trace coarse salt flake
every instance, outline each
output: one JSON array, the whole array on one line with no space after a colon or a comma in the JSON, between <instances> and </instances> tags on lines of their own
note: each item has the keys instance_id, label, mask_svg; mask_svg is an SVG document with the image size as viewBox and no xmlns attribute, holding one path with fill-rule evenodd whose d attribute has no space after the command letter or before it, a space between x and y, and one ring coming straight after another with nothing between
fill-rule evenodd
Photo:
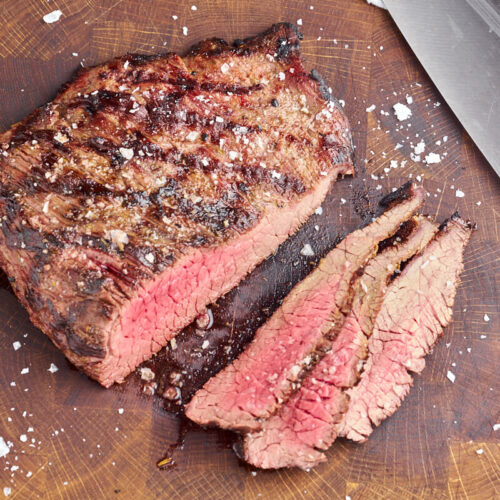
<instances>
[{"instance_id":1,"label":"coarse salt flake","mask_svg":"<svg viewBox=\"0 0 500 500\"><path fill-rule=\"evenodd\" d=\"M133 158L134 154L134 150L131 148L126 148L120 147L119 150L120 154L127 160L129 160Z\"/></svg>"},{"instance_id":2,"label":"coarse salt flake","mask_svg":"<svg viewBox=\"0 0 500 500\"><path fill-rule=\"evenodd\" d=\"M118 229L114 229L106 232L105 237L110 240L117 245L124 245L129 243L129 239L127 233L122 230Z\"/></svg>"},{"instance_id":3,"label":"coarse salt flake","mask_svg":"<svg viewBox=\"0 0 500 500\"><path fill-rule=\"evenodd\" d=\"M10 449L6 442L5 442L4 438L0 436L0 458L4 457L9 453Z\"/></svg>"},{"instance_id":4,"label":"coarse salt flake","mask_svg":"<svg viewBox=\"0 0 500 500\"><path fill-rule=\"evenodd\" d=\"M310 244L306 243L303 247L300 252L301 255L306 256L314 256L314 252Z\"/></svg>"},{"instance_id":5,"label":"coarse salt flake","mask_svg":"<svg viewBox=\"0 0 500 500\"><path fill-rule=\"evenodd\" d=\"M16 351L21 348L21 343L18 341L16 341L12 344L15 351Z\"/></svg>"},{"instance_id":6,"label":"coarse salt flake","mask_svg":"<svg viewBox=\"0 0 500 500\"><path fill-rule=\"evenodd\" d=\"M154 254L150 252L151 253L149 253L145 255L145 259L150 263L153 264L155 262L155 258Z\"/></svg>"},{"instance_id":7,"label":"coarse salt flake","mask_svg":"<svg viewBox=\"0 0 500 500\"><path fill-rule=\"evenodd\" d=\"M393 107L395 114L399 121L403 121L408 119L412 114L412 113L409 107L404 104L400 103L396 103Z\"/></svg>"},{"instance_id":8,"label":"coarse salt flake","mask_svg":"<svg viewBox=\"0 0 500 500\"><path fill-rule=\"evenodd\" d=\"M372 105L366 108L366 112L371 112L375 110L376 106L377 105L373 104Z\"/></svg>"},{"instance_id":9,"label":"coarse salt flake","mask_svg":"<svg viewBox=\"0 0 500 500\"><path fill-rule=\"evenodd\" d=\"M49 368L48 371L52 373L54 373L58 371L58 367L53 363L51 363Z\"/></svg>"},{"instance_id":10,"label":"coarse salt flake","mask_svg":"<svg viewBox=\"0 0 500 500\"><path fill-rule=\"evenodd\" d=\"M456 197L461 198L463 198L465 195L465 193L459 189L457 189L456 192Z\"/></svg>"},{"instance_id":11,"label":"coarse salt flake","mask_svg":"<svg viewBox=\"0 0 500 500\"><path fill-rule=\"evenodd\" d=\"M226 73L229 71L230 67L227 63L223 63L225 64L222 64L221 69L220 67L221 72L225 74Z\"/></svg>"},{"instance_id":12,"label":"coarse salt flake","mask_svg":"<svg viewBox=\"0 0 500 500\"><path fill-rule=\"evenodd\" d=\"M187 36L188 32L188 28L185 26L183 26L182 31L184 36Z\"/></svg>"},{"instance_id":13,"label":"coarse salt flake","mask_svg":"<svg viewBox=\"0 0 500 500\"><path fill-rule=\"evenodd\" d=\"M25 367L27 368L23 368L21 371L21 373L22 375L30 373L29 372L29 368Z\"/></svg>"},{"instance_id":14,"label":"coarse salt flake","mask_svg":"<svg viewBox=\"0 0 500 500\"><path fill-rule=\"evenodd\" d=\"M204 340L204 342L202 344L202 349L206 349L209 345L209 341L208 340Z\"/></svg>"},{"instance_id":15,"label":"coarse salt flake","mask_svg":"<svg viewBox=\"0 0 500 500\"><path fill-rule=\"evenodd\" d=\"M19 438L21 442L26 442L27 440L27 436L25 434L21 434Z\"/></svg>"},{"instance_id":16,"label":"coarse salt flake","mask_svg":"<svg viewBox=\"0 0 500 500\"><path fill-rule=\"evenodd\" d=\"M301 26L303 23L302 19L301 18L297 20L297 25Z\"/></svg>"},{"instance_id":17,"label":"coarse salt flake","mask_svg":"<svg viewBox=\"0 0 500 500\"><path fill-rule=\"evenodd\" d=\"M12 490L11 488L6 486L6 487L3 488L3 493L5 497L7 497L11 494Z\"/></svg>"},{"instance_id":18,"label":"coarse salt flake","mask_svg":"<svg viewBox=\"0 0 500 500\"><path fill-rule=\"evenodd\" d=\"M480 449L477 449L476 452L479 456L480 455L484 453L484 451L481 447Z\"/></svg>"},{"instance_id":19,"label":"coarse salt flake","mask_svg":"<svg viewBox=\"0 0 500 500\"><path fill-rule=\"evenodd\" d=\"M497 423L493 425L493 430L496 431L500 430L500 423Z\"/></svg>"},{"instance_id":20,"label":"coarse salt flake","mask_svg":"<svg viewBox=\"0 0 500 500\"><path fill-rule=\"evenodd\" d=\"M59 21L62 15L62 11L60 10L55 10L43 16L43 21L48 24L50 24Z\"/></svg>"},{"instance_id":21,"label":"coarse salt flake","mask_svg":"<svg viewBox=\"0 0 500 500\"><path fill-rule=\"evenodd\" d=\"M455 382L456 377L454 373L448 370L447 374L447 378L453 383Z\"/></svg>"},{"instance_id":22,"label":"coarse salt flake","mask_svg":"<svg viewBox=\"0 0 500 500\"><path fill-rule=\"evenodd\" d=\"M417 156L418 155L424 152L425 150L426 145L424 140L422 139L414 148L414 152Z\"/></svg>"},{"instance_id":23,"label":"coarse salt flake","mask_svg":"<svg viewBox=\"0 0 500 500\"><path fill-rule=\"evenodd\" d=\"M155 378L155 374L150 368L146 367L141 367L140 370L141 379L145 381L151 381Z\"/></svg>"},{"instance_id":24,"label":"coarse salt flake","mask_svg":"<svg viewBox=\"0 0 500 500\"><path fill-rule=\"evenodd\" d=\"M120 408L119 407L118 412L120 415L124 413L124 409L122 408Z\"/></svg>"},{"instance_id":25,"label":"coarse salt flake","mask_svg":"<svg viewBox=\"0 0 500 500\"><path fill-rule=\"evenodd\" d=\"M490 317L486 314L485 313L483 318L485 322L489 322L490 321Z\"/></svg>"},{"instance_id":26,"label":"coarse salt flake","mask_svg":"<svg viewBox=\"0 0 500 500\"><path fill-rule=\"evenodd\" d=\"M431 164L435 164L440 162L441 160L441 158L439 154L432 152L425 156L425 161L428 165Z\"/></svg>"}]
</instances>

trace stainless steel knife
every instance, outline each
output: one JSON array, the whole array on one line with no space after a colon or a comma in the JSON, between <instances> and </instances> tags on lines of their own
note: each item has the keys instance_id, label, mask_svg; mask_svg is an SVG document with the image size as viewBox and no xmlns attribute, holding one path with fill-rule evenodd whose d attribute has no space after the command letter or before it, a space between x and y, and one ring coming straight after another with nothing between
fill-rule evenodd
<instances>
[{"instance_id":1,"label":"stainless steel knife","mask_svg":"<svg viewBox=\"0 0 500 500\"><path fill-rule=\"evenodd\" d=\"M383 0L386 6L401 32L452 110L496 172L500 177L500 0Z\"/></svg>"}]
</instances>

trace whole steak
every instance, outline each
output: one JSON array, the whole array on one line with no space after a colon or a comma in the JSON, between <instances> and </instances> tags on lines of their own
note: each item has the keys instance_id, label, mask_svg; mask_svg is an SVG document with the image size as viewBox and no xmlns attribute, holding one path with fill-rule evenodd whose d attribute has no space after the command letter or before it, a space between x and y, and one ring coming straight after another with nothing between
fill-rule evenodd
<instances>
[{"instance_id":1,"label":"whole steak","mask_svg":"<svg viewBox=\"0 0 500 500\"><path fill-rule=\"evenodd\" d=\"M160 349L217 298L232 288L250 271L271 253L317 209L337 175L353 173L351 136L347 119L318 75L305 73L299 51L300 36L292 25L278 23L259 36L230 44L215 38L193 47L184 59L173 53L152 57L129 55L81 72L50 102L0 136L0 262L31 319L76 365L105 386L119 382L141 362Z\"/></svg>"}]
</instances>

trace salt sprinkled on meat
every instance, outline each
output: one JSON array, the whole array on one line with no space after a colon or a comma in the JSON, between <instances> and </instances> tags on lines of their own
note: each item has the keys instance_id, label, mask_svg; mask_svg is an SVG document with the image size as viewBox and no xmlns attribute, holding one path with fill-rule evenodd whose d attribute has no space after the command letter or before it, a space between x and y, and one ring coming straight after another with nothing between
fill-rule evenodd
<instances>
[{"instance_id":1,"label":"salt sprinkled on meat","mask_svg":"<svg viewBox=\"0 0 500 500\"><path fill-rule=\"evenodd\" d=\"M16 351L21 348L21 343L18 341L16 341L12 344L15 351Z\"/></svg>"},{"instance_id":2,"label":"salt sprinkled on meat","mask_svg":"<svg viewBox=\"0 0 500 500\"><path fill-rule=\"evenodd\" d=\"M23 368L21 371L21 375L28 374L29 372L29 368Z\"/></svg>"},{"instance_id":3,"label":"salt sprinkled on meat","mask_svg":"<svg viewBox=\"0 0 500 500\"><path fill-rule=\"evenodd\" d=\"M122 408L120 408L119 407L118 412L120 415L124 413L124 409Z\"/></svg>"},{"instance_id":4,"label":"salt sprinkled on meat","mask_svg":"<svg viewBox=\"0 0 500 500\"><path fill-rule=\"evenodd\" d=\"M455 374L448 370L447 374L447 378L453 383L455 382Z\"/></svg>"},{"instance_id":5,"label":"salt sprinkled on meat","mask_svg":"<svg viewBox=\"0 0 500 500\"><path fill-rule=\"evenodd\" d=\"M300 252L301 255L306 256L313 256L315 255L313 250L310 244L306 243L303 247Z\"/></svg>"},{"instance_id":6,"label":"salt sprinkled on meat","mask_svg":"<svg viewBox=\"0 0 500 500\"><path fill-rule=\"evenodd\" d=\"M457 189L456 192L456 197L461 198L463 198L465 195L465 193L459 189Z\"/></svg>"},{"instance_id":7,"label":"salt sprinkled on meat","mask_svg":"<svg viewBox=\"0 0 500 500\"><path fill-rule=\"evenodd\" d=\"M323 210L322 206L320 206L315 210L315 214L318 215L322 215L323 211Z\"/></svg>"},{"instance_id":8,"label":"salt sprinkled on meat","mask_svg":"<svg viewBox=\"0 0 500 500\"><path fill-rule=\"evenodd\" d=\"M188 29L185 25L182 29L183 35L186 36L187 36L188 32Z\"/></svg>"},{"instance_id":9,"label":"salt sprinkled on meat","mask_svg":"<svg viewBox=\"0 0 500 500\"><path fill-rule=\"evenodd\" d=\"M393 107L395 114L399 121L403 121L409 118L412 114L411 110L405 105L401 103L396 103Z\"/></svg>"},{"instance_id":10,"label":"salt sprinkled on meat","mask_svg":"<svg viewBox=\"0 0 500 500\"><path fill-rule=\"evenodd\" d=\"M43 16L43 21L48 24L50 24L59 21L59 20L62 15L62 14L61 10L55 10Z\"/></svg>"},{"instance_id":11,"label":"salt sprinkled on meat","mask_svg":"<svg viewBox=\"0 0 500 500\"><path fill-rule=\"evenodd\" d=\"M140 370L141 378L142 380L150 382L151 381L155 378L155 374L150 368L146 367L141 367Z\"/></svg>"},{"instance_id":12,"label":"salt sprinkled on meat","mask_svg":"<svg viewBox=\"0 0 500 500\"><path fill-rule=\"evenodd\" d=\"M302 19L298 19L296 23L297 25L301 26L303 23Z\"/></svg>"},{"instance_id":13,"label":"salt sprinkled on meat","mask_svg":"<svg viewBox=\"0 0 500 500\"><path fill-rule=\"evenodd\" d=\"M9 453L10 449L6 442L5 442L4 438L0 436L0 458L4 457Z\"/></svg>"},{"instance_id":14,"label":"salt sprinkled on meat","mask_svg":"<svg viewBox=\"0 0 500 500\"><path fill-rule=\"evenodd\" d=\"M48 371L52 373L54 373L58 371L58 367L53 363L51 363L49 368Z\"/></svg>"},{"instance_id":15,"label":"salt sprinkled on meat","mask_svg":"<svg viewBox=\"0 0 500 500\"><path fill-rule=\"evenodd\" d=\"M490 320L489 316L486 314L484 314L484 318L483 318L485 322L489 322Z\"/></svg>"},{"instance_id":16,"label":"salt sprinkled on meat","mask_svg":"<svg viewBox=\"0 0 500 500\"><path fill-rule=\"evenodd\" d=\"M121 246L129 243L129 239L127 233L121 230L117 229L112 229L114 230L110 230L105 233L105 237L120 247Z\"/></svg>"},{"instance_id":17,"label":"salt sprinkled on meat","mask_svg":"<svg viewBox=\"0 0 500 500\"><path fill-rule=\"evenodd\" d=\"M479 455L483 454L484 450L481 448L477 450L476 449L476 453Z\"/></svg>"},{"instance_id":18,"label":"salt sprinkled on meat","mask_svg":"<svg viewBox=\"0 0 500 500\"><path fill-rule=\"evenodd\" d=\"M413 100L412 96L411 96L408 94L406 94L406 100L408 104L412 104L413 102Z\"/></svg>"},{"instance_id":19,"label":"salt sprinkled on meat","mask_svg":"<svg viewBox=\"0 0 500 500\"><path fill-rule=\"evenodd\" d=\"M11 494L12 490L10 487L4 487L3 490L4 496L7 497Z\"/></svg>"},{"instance_id":20,"label":"salt sprinkled on meat","mask_svg":"<svg viewBox=\"0 0 500 500\"><path fill-rule=\"evenodd\" d=\"M126 159L129 160L133 158L134 154L134 153L133 149L120 147L119 150L120 154Z\"/></svg>"},{"instance_id":21,"label":"salt sprinkled on meat","mask_svg":"<svg viewBox=\"0 0 500 500\"><path fill-rule=\"evenodd\" d=\"M371 112L375 110L376 106L377 105L373 104L372 105L366 108L366 112Z\"/></svg>"},{"instance_id":22,"label":"salt sprinkled on meat","mask_svg":"<svg viewBox=\"0 0 500 500\"><path fill-rule=\"evenodd\" d=\"M493 430L495 431L500 430L500 423L495 424L493 426Z\"/></svg>"}]
</instances>

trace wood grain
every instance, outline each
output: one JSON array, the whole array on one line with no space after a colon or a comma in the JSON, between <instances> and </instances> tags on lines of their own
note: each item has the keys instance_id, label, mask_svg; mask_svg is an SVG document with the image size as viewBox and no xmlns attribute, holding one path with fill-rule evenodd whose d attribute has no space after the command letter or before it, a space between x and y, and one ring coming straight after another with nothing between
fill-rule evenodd
<instances>
[{"instance_id":1,"label":"wood grain","mask_svg":"<svg viewBox=\"0 0 500 500\"><path fill-rule=\"evenodd\" d=\"M6 458L0 458L0 490L11 488L10 498L201 498L290 499L317 498L500 498L500 431L492 428L500 419L498 361L500 353L500 183L430 81L386 12L358 0L265 1L197 0L188 3L169 0L54 0L50 2L4 0L0 2L0 126L3 130L49 99L80 65L91 65L126 52L158 53L168 50L182 51L196 41L213 35L231 39L255 34L274 22L303 20L303 51L309 68L317 67L343 102L353 127L359 176L355 182L347 178L334 186L322 217L316 216L275 256L259 267L242 288L229 295L221 308L239 316L255 285L267 280L262 294L272 298L277 289L283 293L312 267L297 255L303 242L313 242L318 256L332 246L336 237L362 223L350 204L359 188L367 189L369 207L379 195L411 177L421 179L430 193L424 209L441 221L457 209L479 225L467 250L465 268L455 304L453 324L448 327L400 410L360 446L340 439L328 453L329 461L308 473L292 470L253 473L239 463L218 432L194 429L187 433L184 449L175 452L176 467L161 472L154 464L177 439L179 420L163 409L161 399L143 395L137 376L130 376L125 384L106 391L70 367L59 352L30 323L25 312L10 291L3 275L0 301L0 436L14 444ZM428 150L444 155L441 163L430 166L410 160L411 147L423 138ZM407 94L413 97L411 121L397 122L391 105L406 101ZM60 22L48 25L41 18L56 7L64 12ZM446 379L448 369L456 375L455 384ZM52 374L47 370L53 362L60 370ZM14 341L21 342L22 348L13 350ZM466 194L461 199L456 196L457 188ZM365 112L371 104L377 105L373 112ZM298 260L282 258L295 253Z\"/></svg>"}]
</instances>

